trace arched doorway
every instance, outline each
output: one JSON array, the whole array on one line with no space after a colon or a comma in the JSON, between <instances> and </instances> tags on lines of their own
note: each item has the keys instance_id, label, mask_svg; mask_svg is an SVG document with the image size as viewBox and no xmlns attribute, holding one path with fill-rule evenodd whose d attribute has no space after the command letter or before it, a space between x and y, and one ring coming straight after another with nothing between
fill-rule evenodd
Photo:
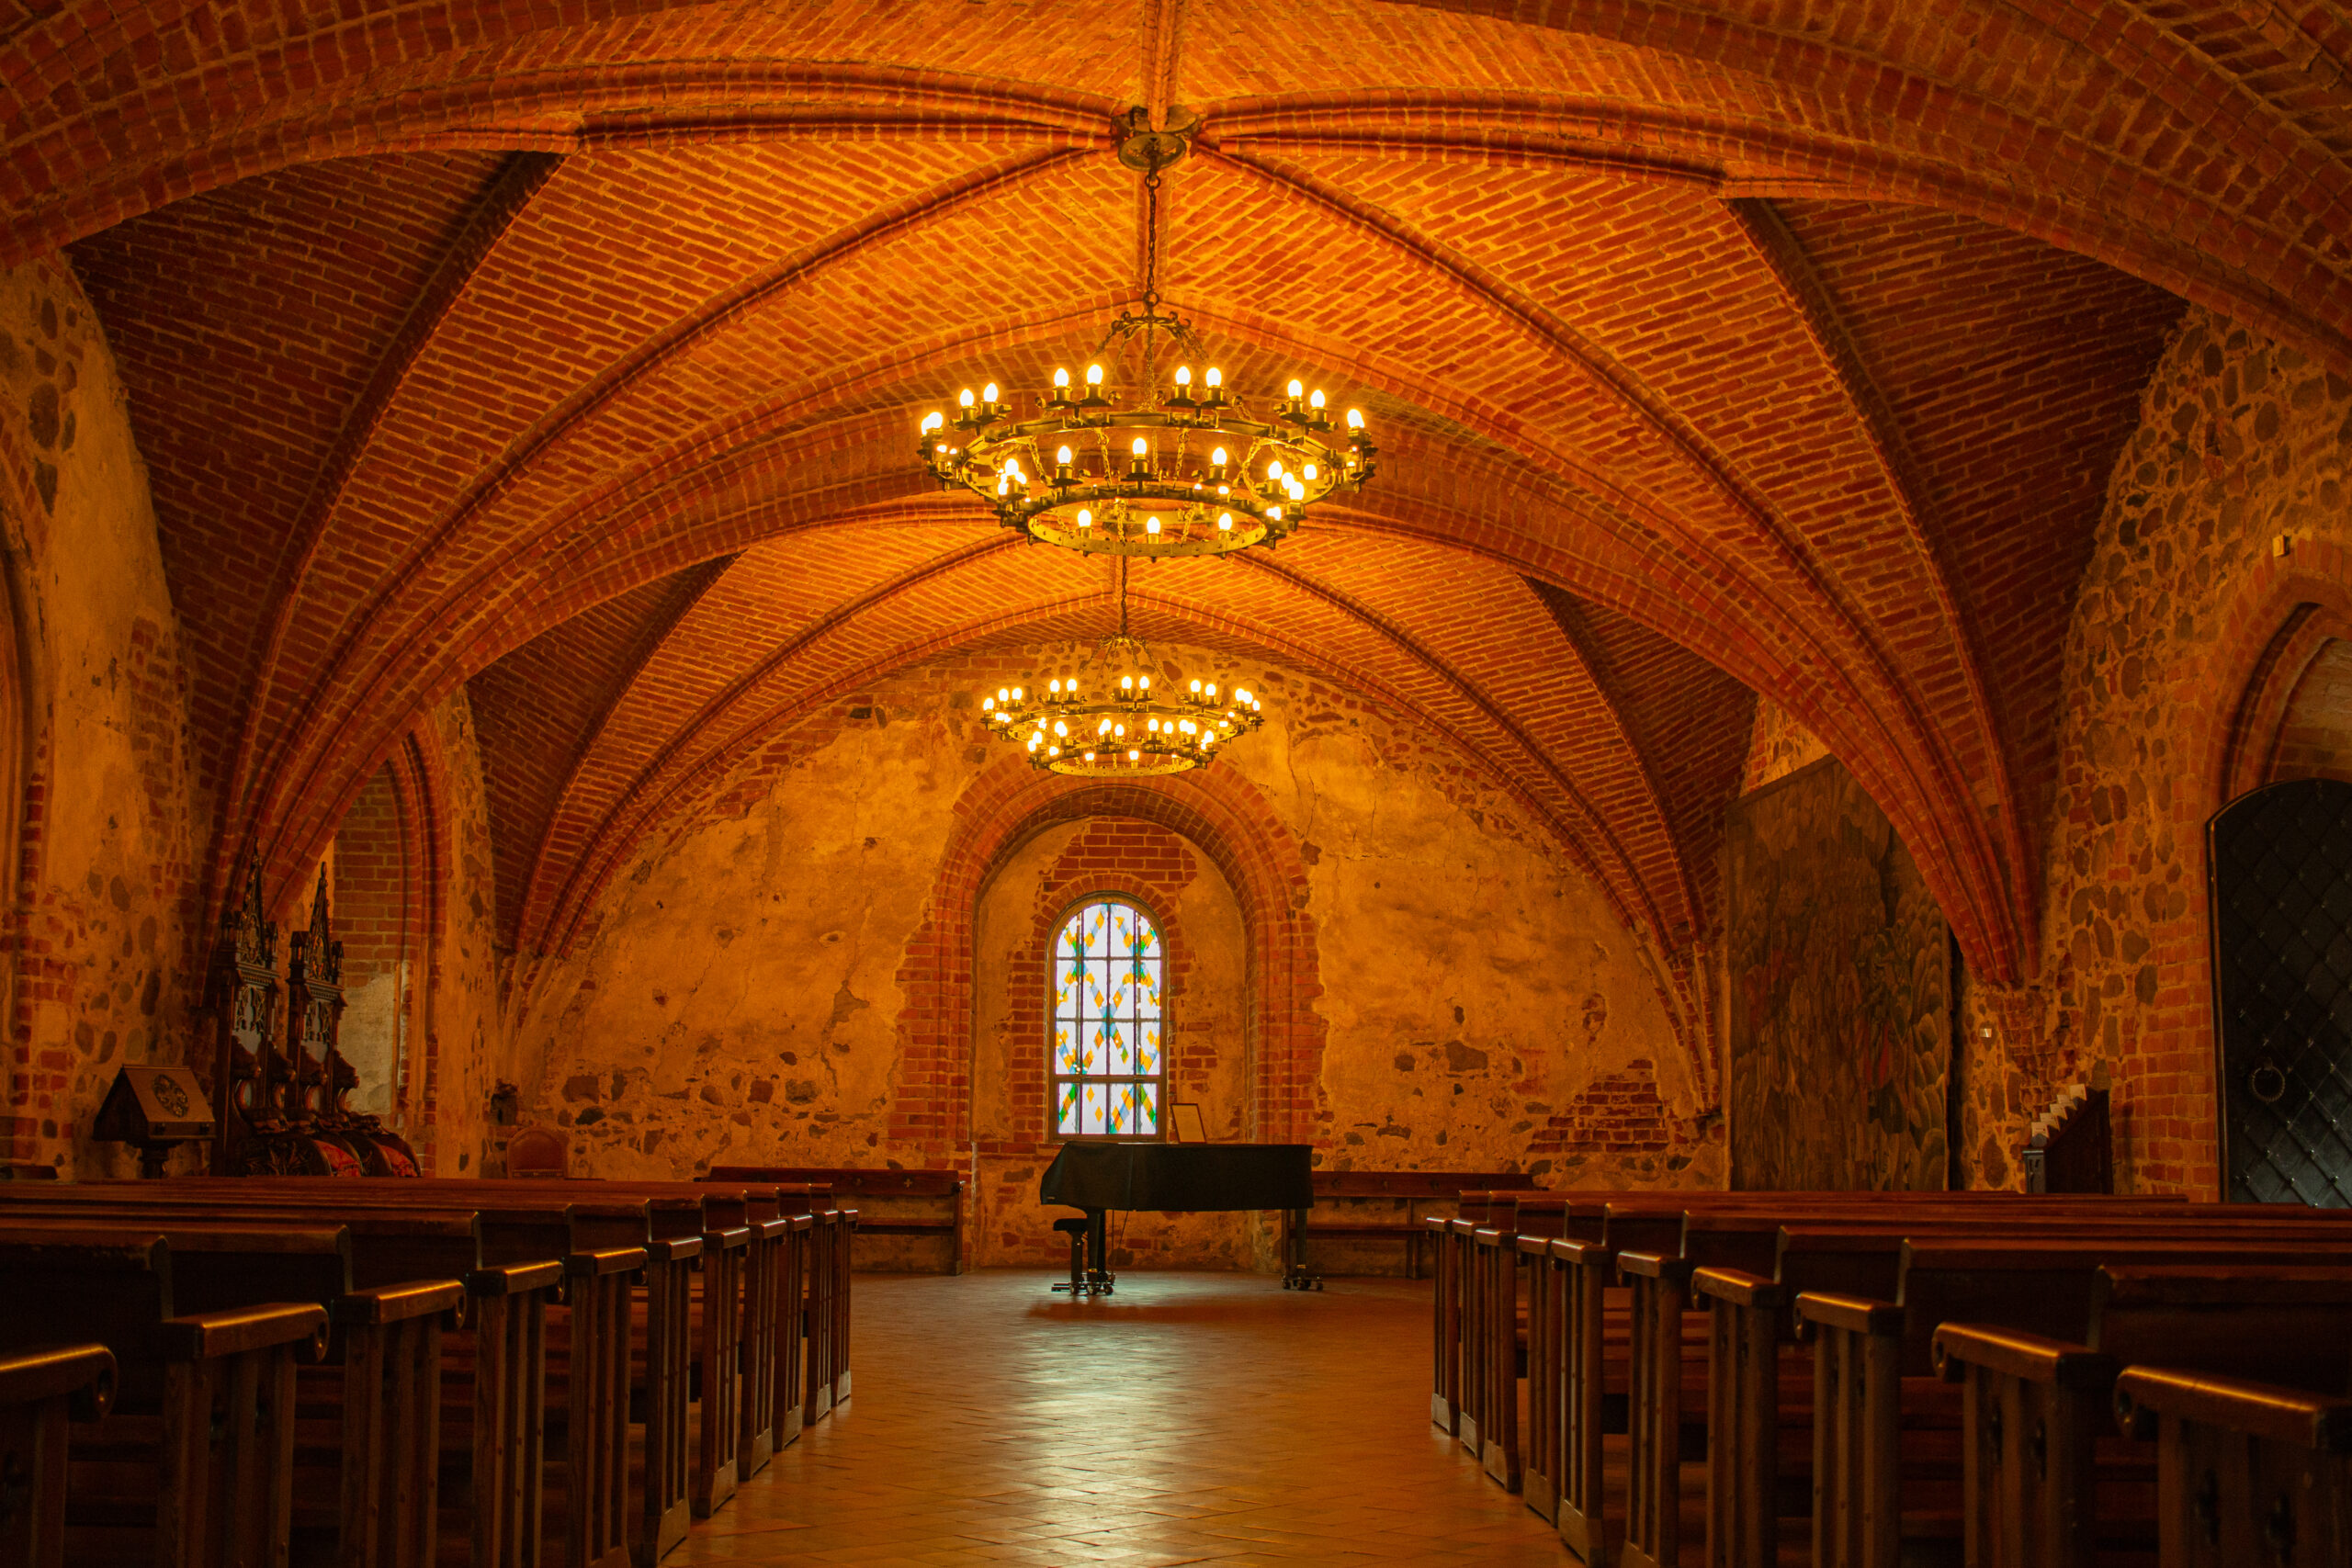
<instances>
[{"instance_id":1,"label":"arched doorway","mask_svg":"<svg viewBox=\"0 0 2352 1568\"><path fill-rule=\"evenodd\" d=\"M2324 1206L2352 1206L2352 1132L2344 1125L2352 1110L2352 782L2310 776L2269 784L2236 799L2215 816L2208 829L2224 1181L2228 1199L2242 1201L2300 1201Z\"/></svg>"}]
</instances>

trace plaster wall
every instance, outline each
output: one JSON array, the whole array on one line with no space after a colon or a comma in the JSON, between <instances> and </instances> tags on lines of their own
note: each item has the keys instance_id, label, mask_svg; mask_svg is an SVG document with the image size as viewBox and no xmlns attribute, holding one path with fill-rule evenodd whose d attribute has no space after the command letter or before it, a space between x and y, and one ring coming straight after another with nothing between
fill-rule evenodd
<instances>
[{"instance_id":1,"label":"plaster wall","mask_svg":"<svg viewBox=\"0 0 2352 1568\"><path fill-rule=\"evenodd\" d=\"M905 1091L901 1008L960 803L996 755L971 695L1067 649L1047 648L918 669L807 715L710 789L705 807L645 842L597 900L571 953L541 962L519 987L526 1113L571 1129L575 1169L594 1174L683 1176L718 1162L923 1165L924 1150L891 1134L893 1100ZM1167 649L1164 657L1200 674L1244 672L1266 696L1270 723L1216 765L1266 805L1306 871L1296 898L1313 933L1324 1042L1311 1077L1317 1158L1337 1168L1531 1169L1548 1181L1720 1181L1722 1148L1645 944L1498 786L1457 766L1453 750L1410 723L1292 671L1249 667L1205 649ZM967 1119L947 1160L970 1177L978 1262L1059 1260L1034 1182L1054 1146L1044 1135L1043 1032L1023 1019L1044 928L1069 899L1125 875L1165 911L1187 954L1173 1061L1184 1093L1204 1103L1213 1135L1250 1137L1258 986L1247 900L1206 846L1159 825L1102 816L1047 825L1010 845L983 880L974 911ZM1133 1258L1216 1266L1267 1258L1267 1241L1230 1216L1134 1217L1125 1242Z\"/></svg>"},{"instance_id":2,"label":"plaster wall","mask_svg":"<svg viewBox=\"0 0 2352 1568\"><path fill-rule=\"evenodd\" d=\"M10 1108L15 1157L72 1163L85 1174L133 1172L133 1157L87 1136L97 1102L121 1063L183 1060L200 961L192 949L196 826L185 675L145 475L110 352L71 270L47 258L0 275L0 540L21 664L0 674L12 690L0 719L0 764L24 783L25 813L4 828L19 838L10 1020Z\"/></svg>"}]
</instances>

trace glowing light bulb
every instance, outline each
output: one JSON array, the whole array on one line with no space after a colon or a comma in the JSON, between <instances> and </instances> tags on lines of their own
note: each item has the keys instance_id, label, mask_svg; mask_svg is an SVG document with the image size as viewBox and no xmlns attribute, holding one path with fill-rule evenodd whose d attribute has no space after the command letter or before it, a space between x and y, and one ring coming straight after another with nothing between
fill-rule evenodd
<instances>
[{"instance_id":1,"label":"glowing light bulb","mask_svg":"<svg viewBox=\"0 0 2352 1568\"><path fill-rule=\"evenodd\" d=\"M1067 738L1068 732L1066 724L1057 720L1053 727L1053 733L1058 738Z\"/></svg>"},{"instance_id":2,"label":"glowing light bulb","mask_svg":"<svg viewBox=\"0 0 2352 1568\"><path fill-rule=\"evenodd\" d=\"M985 385L982 394L982 401L993 404L999 400L999 385L991 381Z\"/></svg>"},{"instance_id":3,"label":"glowing light bulb","mask_svg":"<svg viewBox=\"0 0 2352 1568\"><path fill-rule=\"evenodd\" d=\"M1093 520L1091 509L1080 508L1075 520L1077 527L1085 528L1091 526Z\"/></svg>"},{"instance_id":4,"label":"glowing light bulb","mask_svg":"<svg viewBox=\"0 0 2352 1568\"><path fill-rule=\"evenodd\" d=\"M1320 389L1317 389L1311 394L1309 400L1309 407L1315 410L1323 410L1326 405L1325 394Z\"/></svg>"},{"instance_id":5,"label":"glowing light bulb","mask_svg":"<svg viewBox=\"0 0 2352 1568\"><path fill-rule=\"evenodd\" d=\"M1139 436L1131 442L1131 454L1137 458L1145 457L1148 451L1148 444L1146 438Z\"/></svg>"},{"instance_id":6,"label":"glowing light bulb","mask_svg":"<svg viewBox=\"0 0 2352 1568\"><path fill-rule=\"evenodd\" d=\"M1284 473L1284 466L1278 458L1270 462L1268 467L1267 474L1269 480L1280 480Z\"/></svg>"},{"instance_id":7,"label":"glowing light bulb","mask_svg":"<svg viewBox=\"0 0 2352 1568\"><path fill-rule=\"evenodd\" d=\"M1098 363L1088 366L1086 373L1087 383L1091 387L1100 387L1103 380L1103 367Z\"/></svg>"},{"instance_id":8,"label":"glowing light bulb","mask_svg":"<svg viewBox=\"0 0 2352 1568\"><path fill-rule=\"evenodd\" d=\"M975 396L971 389L967 388L961 390L959 394L959 405L964 409L968 410L972 408L975 402Z\"/></svg>"},{"instance_id":9,"label":"glowing light bulb","mask_svg":"<svg viewBox=\"0 0 2352 1568\"><path fill-rule=\"evenodd\" d=\"M1207 684L1205 690L1207 697L1213 701L1216 695L1217 688L1214 682Z\"/></svg>"},{"instance_id":10,"label":"glowing light bulb","mask_svg":"<svg viewBox=\"0 0 2352 1568\"><path fill-rule=\"evenodd\" d=\"M1205 372L1205 386L1213 389L1222 387L1222 374L1218 367L1212 366Z\"/></svg>"},{"instance_id":11,"label":"glowing light bulb","mask_svg":"<svg viewBox=\"0 0 2352 1568\"><path fill-rule=\"evenodd\" d=\"M926 414L922 423L921 433L927 435L940 430L944 424L944 413L934 411Z\"/></svg>"},{"instance_id":12,"label":"glowing light bulb","mask_svg":"<svg viewBox=\"0 0 2352 1568\"><path fill-rule=\"evenodd\" d=\"M1023 700L1024 694L1022 687L1016 686L1012 689L1012 700L1017 703Z\"/></svg>"},{"instance_id":13,"label":"glowing light bulb","mask_svg":"<svg viewBox=\"0 0 2352 1568\"><path fill-rule=\"evenodd\" d=\"M1303 466L1302 475L1305 480L1311 482L1317 479L1318 476L1318 467L1313 463L1308 463Z\"/></svg>"},{"instance_id":14,"label":"glowing light bulb","mask_svg":"<svg viewBox=\"0 0 2352 1568\"><path fill-rule=\"evenodd\" d=\"M1083 761L1089 763L1093 762L1096 759L1096 753L1091 750L1083 753Z\"/></svg>"},{"instance_id":15,"label":"glowing light bulb","mask_svg":"<svg viewBox=\"0 0 2352 1568\"><path fill-rule=\"evenodd\" d=\"M1032 751L1037 750L1041 743L1041 738L1033 733L1027 743L1027 749Z\"/></svg>"},{"instance_id":16,"label":"glowing light bulb","mask_svg":"<svg viewBox=\"0 0 2352 1568\"><path fill-rule=\"evenodd\" d=\"M1296 378L1293 378L1288 382L1286 390L1288 398L1294 400L1300 399L1304 394L1305 389L1302 382Z\"/></svg>"},{"instance_id":17,"label":"glowing light bulb","mask_svg":"<svg viewBox=\"0 0 2352 1568\"><path fill-rule=\"evenodd\" d=\"M1122 676L1121 686L1123 691L1132 691L1134 687L1134 679L1133 675Z\"/></svg>"},{"instance_id":18,"label":"glowing light bulb","mask_svg":"<svg viewBox=\"0 0 2352 1568\"><path fill-rule=\"evenodd\" d=\"M1098 728L1098 735L1109 734L1113 728L1113 722L1107 717L1102 720Z\"/></svg>"},{"instance_id":19,"label":"glowing light bulb","mask_svg":"<svg viewBox=\"0 0 2352 1568\"><path fill-rule=\"evenodd\" d=\"M1277 522L1281 521L1283 517L1283 508L1278 505L1268 508L1267 514L1269 521Z\"/></svg>"},{"instance_id":20,"label":"glowing light bulb","mask_svg":"<svg viewBox=\"0 0 2352 1568\"><path fill-rule=\"evenodd\" d=\"M1147 534L1156 536L1160 532L1160 524L1157 514L1148 518L1147 522Z\"/></svg>"},{"instance_id":21,"label":"glowing light bulb","mask_svg":"<svg viewBox=\"0 0 2352 1568\"><path fill-rule=\"evenodd\" d=\"M1142 691L1148 692L1151 684L1150 678L1148 674L1139 678L1139 686Z\"/></svg>"},{"instance_id":22,"label":"glowing light bulb","mask_svg":"<svg viewBox=\"0 0 2352 1568\"><path fill-rule=\"evenodd\" d=\"M1011 694L1007 688L1000 688L997 694L997 700L1001 703L1009 701Z\"/></svg>"},{"instance_id":23,"label":"glowing light bulb","mask_svg":"<svg viewBox=\"0 0 2352 1568\"><path fill-rule=\"evenodd\" d=\"M1053 385L1058 389L1067 389L1070 384L1069 373L1067 368L1057 367L1053 373Z\"/></svg>"},{"instance_id":24,"label":"glowing light bulb","mask_svg":"<svg viewBox=\"0 0 2352 1568\"><path fill-rule=\"evenodd\" d=\"M1199 680L1195 679L1190 682L1189 690L1193 694L1197 695L1201 693L1202 683Z\"/></svg>"},{"instance_id":25,"label":"glowing light bulb","mask_svg":"<svg viewBox=\"0 0 2352 1568\"><path fill-rule=\"evenodd\" d=\"M1072 464L1074 456L1071 448L1066 445L1058 447L1056 456L1057 466L1067 468Z\"/></svg>"},{"instance_id":26,"label":"glowing light bulb","mask_svg":"<svg viewBox=\"0 0 2352 1568\"><path fill-rule=\"evenodd\" d=\"M1222 468L1228 463L1228 455L1227 449L1221 446L1214 448L1211 457L1212 467Z\"/></svg>"},{"instance_id":27,"label":"glowing light bulb","mask_svg":"<svg viewBox=\"0 0 2352 1568\"><path fill-rule=\"evenodd\" d=\"M1346 414L1346 424L1351 430L1361 430L1363 426L1363 417L1361 409L1351 408Z\"/></svg>"},{"instance_id":28,"label":"glowing light bulb","mask_svg":"<svg viewBox=\"0 0 2352 1568\"><path fill-rule=\"evenodd\" d=\"M1175 373L1174 381L1179 388L1189 388L1193 380L1192 371L1188 366L1180 366Z\"/></svg>"},{"instance_id":29,"label":"glowing light bulb","mask_svg":"<svg viewBox=\"0 0 2352 1568\"><path fill-rule=\"evenodd\" d=\"M1139 760L1139 752L1132 750L1128 753L1128 758L1131 762L1136 761Z\"/></svg>"},{"instance_id":30,"label":"glowing light bulb","mask_svg":"<svg viewBox=\"0 0 2352 1568\"><path fill-rule=\"evenodd\" d=\"M1057 694L1061 691L1061 684L1058 679L1049 680L1049 693Z\"/></svg>"},{"instance_id":31,"label":"glowing light bulb","mask_svg":"<svg viewBox=\"0 0 2352 1568\"><path fill-rule=\"evenodd\" d=\"M995 705L995 699L991 697L983 697L983 711L986 712L993 709Z\"/></svg>"},{"instance_id":32,"label":"glowing light bulb","mask_svg":"<svg viewBox=\"0 0 2352 1568\"><path fill-rule=\"evenodd\" d=\"M1160 728L1159 722L1156 717L1148 722L1148 729L1152 733L1157 734Z\"/></svg>"},{"instance_id":33,"label":"glowing light bulb","mask_svg":"<svg viewBox=\"0 0 2352 1568\"><path fill-rule=\"evenodd\" d=\"M1218 519L1218 526L1221 532L1228 532L1232 529L1233 520L1230 513L1221 513Z\"/></svg>"}]
</instances>

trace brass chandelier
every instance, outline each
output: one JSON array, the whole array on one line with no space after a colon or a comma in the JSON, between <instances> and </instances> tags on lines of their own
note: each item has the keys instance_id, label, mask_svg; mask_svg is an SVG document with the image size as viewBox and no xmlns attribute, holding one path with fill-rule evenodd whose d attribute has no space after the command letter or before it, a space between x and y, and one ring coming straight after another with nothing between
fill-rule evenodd
<instances>
[{"instance_id":1,"label":"brass chandelier","mask_svg":"<svg viewBox=\"0 0 2352 1568\"><path fill-rule=\"evenodd\" d=\"M1023 419L996 382L959 391L956 412L931 411L922 420L919 456L944 488L963 488L989 505L1002 524L1047 543L1080 551L1149 558L1221 555L1280 540L1297 527L1308 508L1341 486L1360 487L1373 477L1374 453L1359 408L1335 418L1323 389L1292 378L1283 397L1250 400L1226 386L1220 366L1193 367L1201 346L1188 321L1161 311L1157 282L1159 172L1182 158L1188 133L1148 130L1133 121L1120 156L1144 172L1147 197L1146 279L1139 314L1122 310L1075 378L1069 367L1056 368L1035 417ZM1131 397L1110 381L1110 369L1133 348L1142 360L1141 389ZM1182 357L1164 388L1156 380L1157 337Z\"/></svg>"},{"instance_id":2,"label":"brass chandelier","mask_svg":"<svg viewBox=\"0 0 2352 1568\"><path fill-rule=\"evenodd\" d=\"M1023 746L1033 767L1068 776L1125 777L1171 774L1206 766L1223 745L1263 724L1262 701L1248 688L1227 688L1195 679L1172 697L1154 693L1148 647L1127 631L1127 558L1118 561L1119 630L1099 646L1083 684L1078 668L1049 675L1042 693L1023 684L1000 688L981 704L985 720L995 733Z\"/></svg>"}]
</instances>

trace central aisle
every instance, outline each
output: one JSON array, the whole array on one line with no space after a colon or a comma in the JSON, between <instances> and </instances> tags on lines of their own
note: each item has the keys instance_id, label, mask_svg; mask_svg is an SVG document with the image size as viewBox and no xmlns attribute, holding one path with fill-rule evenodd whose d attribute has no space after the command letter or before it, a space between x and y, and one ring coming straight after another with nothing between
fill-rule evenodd
<instances>
[{"instance_id":1,"label":"central aisle","mask_svg":"<svg viewBox=\"0 0 2352 1568\"><path fill-rule=\"evenodd\" d=\"M1334 1280L1324 1293L1283 1292L1272 1276L1128 1272L1114 1297L1077 1306L1048 1293L1045 1272L991 1272L971 1275L860 1277L853 1339L854 1400L787 1450L665 1561L669 1563L983 1564L1421 1562L1573 1567L1575 1560L1542 1521L1490 1481L1428 1423L1429 1283L1396 1280Z\"/></svg>"}]
</instances>

